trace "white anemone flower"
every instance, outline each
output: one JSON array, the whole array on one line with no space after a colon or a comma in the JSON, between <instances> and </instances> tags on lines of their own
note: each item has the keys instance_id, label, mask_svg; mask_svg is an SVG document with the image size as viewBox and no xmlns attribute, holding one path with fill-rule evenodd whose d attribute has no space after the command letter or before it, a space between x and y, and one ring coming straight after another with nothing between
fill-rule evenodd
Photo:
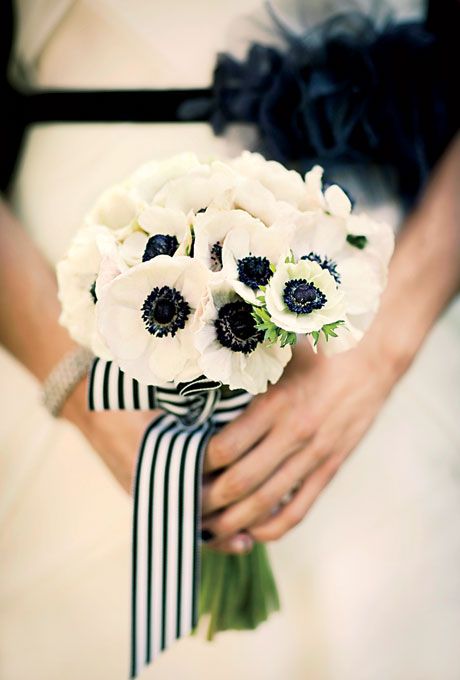
<instances>
[{"instance_id":1,"label":"white anemone flower","mask_svg":"<svg viewBox=\"0 0 460 680\"><path fill-rule=\"evenodd\" d=\"M388 272L388 264L394 249L394 232L388 224L376 221L363 214L361 215L351 215L346 219L347 241L342 253L336 256L340 261L338 268L342 277L342 285L346 298L346 323L336 329L337 337L328 342L321 336L315 349L320 349L326 356L353 348L359 342L371 324L379 308L382 293L386 284ZM341 260L345 251L346 257Z\"/></svg>"},{"instance_id":2,"label":"white anemone flower","mask_svg":"<svg viewBox=\"0 0 460 680\"><path fill-rule=\"evenodd\" d=\"M94 226L82 229L78 232L64 259L57 264L58 295L62 308L59 321L64 326L75 341L93 351L95 355L111 360L111 354L97 328L96 317L96 310L104 284L119 273L124 264L118 261L115 267L117 245L113 233L105 227ZM109 278L105 276L100 280L101 265L105 261L113 263Z\"/></svg>"},{"instance_id":3,"label":"white anemone flower","mask_svg":"<svg viewBox=\"0 0 460 680\"><path fill-rule=\"evenodd\" d=\"M332 274L338 287L344 295L345 323L334 330L338 337L327 340L322 334L316 343L309 337L311 344L328 356L352 348L359 342L371 323L379 307L381 296L386 284L388 265L394 246L394 236L391 227L383 223L376 222L365 215L349 215L346 219L315 213L305 214L297 217L291 228L290 242L293 255L297 260L304 258L315 261Z\"/></svg>"},{"instance_id":4,"label":"white anemone flower","mask_svg":"<svg viewBox=\"0 0 460 680\"><path fill-rule=\"evenodd\" d=\"M363 213L355 215L349 215L346 221L347 239L350 250L360 250L380 261L382 265L386 270L394 250L394 246L395 238L393 229L387 223L375 220Z\"/></svg>"},{"instance_id":5,"label":"white anemone flower","mask_svg":"<svg viewBox=\"0 0 460 680\"><path fill-rule=\"evenodd\" d=\"M207 210L196 215L194 219L193 226L195 235L194 252L194 258L199 260L211 271L216 273L222 271L222 248L227 236L230 231L236 228L240 228L244 229L248 228L248 224L252 224L255 220L244 211L235 209L219 210L212 208L208 208ZM262 225L265 232L266 228Z\"/></svg>"},{"instance_id":6,"label":"white anemone flower","mask_svg":"<svg viewBox=\"0 0 460 680\"><path fill-rule=\"evenodd\" d=\"M293 170L289 170L279 162L266 160L261 154L247 151L243 151L241 155L230 161L230 165L241 174L251 179L260 182L273 196L276 200L285 201L291 205L302 209L306 207L305 202L305 186L300 174Z\"/></svg>"},{"instance_id":7,"label":"white anemone flower","mask_svg":"<svg viewBox=\"0 0 460 680\"><path fill-rule=\"evenodd\" d=\"M87 225L101 225L118 232L118 235L129 234L135 227L138 214L147 206L144 200L131 191L125 183L117 185L105 191L99 198L94 207L88 214L85 221Z\"/></svg>"},{"instance_id":8,"label":"white anemone flower","mask_svg":"<svg viewBox=\"0 0 460 680\"><path fill-rule=\"evenodd\" d=\"M276 384L292 355L290 345L281 348L279 344L269 345L263 342L263 332L257 330L251 313L252 307L234 292L232 287L224 280L210 287L200 318L200 329L195 333L194 342L200 354L199 362L202 373L212 380L218 380L227 385L232 389L244 389L253 394L265 392L269 382Z\"/></svg>"},{"instance_id":9,"label":"white anemone flower","mask_svg":"<svg viewBox=\"0 0 460 680\"><path fill-rule=\"evenodd\" d=\"M124 239L120 246L120 254L128 266L133 266L162 254L171 256L178 252L179 247L186 237L189 231L188 218L180 211L172 210L159 206L150 206L141 212L138 218L139 228Z\"/></svg>"},{"instance_id":10,"label":"white anemone flower","mask_svg":"<svg viewBox=\"0 0 460 680\"><path fill-rule=\"evenodd\" d=\"M239 225L229 231L222 247L222 274L240 296L252 305L261 305L257 298L260 294L260 288L266 286L273 275L273 268L278 261L289 253L289 247L280 232L267 229L261 221L246 215L245 219L241 219Z\"/></svg>"},{"instance_id":11,"label":"white anemone flower","mask_svg":"<svg viewBox=\"0 0 460 680\"><path fill-rule=\"evenodd\" d=\"M273 224L285 208L285 202L277 201L272 193L259 182L260 181L245 178L236 185L233 191L233 199L234 207L242 209L246 211L255 218L260 220L268 227Z\"/></svg>"},{"instance_id":12,"label":"white anemone flower","mask_svg":"<svg viewBox=\"0 0 460 680\"><path fill-rule=\"evenodd\" d=\"M291 249L296 260L306 259L317 262L323 269L329 272L344 295L345 310L347 314L364 314L377 308L380 296L386 283L386 269L375 255L366 248L361 249L351 246L347 240L347 221L339 218L324 214L305 213L298 216L293 225L290 238Z\"/></svg>"},{"instance_id":13,"label":"white anemone flower","mask_svg":"<svg viewBox=\"0 0 460 680\"><path fill-rule=\"evenodd\" d=\"M253 217L260 220L268 227L269 227L278 219L282 216L290 213L297 208L283 201L275 199L272 193L257 180L241 176L238 176L233 186L220 194L215 196L210 204L211 207L217 210L223 210L238 209L243 210Z\"/></svg>"},{"instance_id":14,"label":"white anemone flower","mask_svg":"<svg viewBox=\"0 0 460 680\"><path fill-rule=\"evenodd\" d=\"M204 167L195 154L189 152L185 152L166 159L152 161L144 164L135 171L129 178L126 183L133 194L137 196L147 204L151 204L156 194L166 183L175 178L183 175L196 168Z\"/></svg>"},{"instance_id":15,"label":"white anemone flower","mask_svg":"<svg viewBox=\"0 0 460 680\"><path fill-rule=\"evenodd\" d=\"M143 384L160 385L173 381L190 380L202 374L197 363L198 354L193 344L193 336L202 299L206 291L209 276L205 267L194 259L184 256L171 257L166 255L160 255L134 267L108 284L104 289L98 310L98 326L117 363L123 371Z\"/></svg>"},{"instance_id":16,"label":"white anemone flower","mask_svg":"<svg viewBox=\"0 0 460 680\"><path fill-rule=\"evenodd\" d=\"M218 197L224 194L236 184L237 174L226 164L216 161L209 164L202 164L192 169L188 172L169 181L157 193L154 198L154 204L163 206L170 209L181 211L186 214L192 211L197 212L207 208Z\"/></svg>"},{"instance_id":17,"label":"white anemone flower","mask_svg":"<svg viewBox=\"0 0 460 680\"><path fill-rule=\"evenodd\" d=\"M271 317L272 322L288 332L301 333L310 333L319 331L325 325L344 320L345 312L343 301L344 296L337 286L336 282L330 272L322 268L317 262L308 260L300 260L296 262L290 262L280 261L265 291L265 297L266 307Z\"/></svg>"}]
</instances>

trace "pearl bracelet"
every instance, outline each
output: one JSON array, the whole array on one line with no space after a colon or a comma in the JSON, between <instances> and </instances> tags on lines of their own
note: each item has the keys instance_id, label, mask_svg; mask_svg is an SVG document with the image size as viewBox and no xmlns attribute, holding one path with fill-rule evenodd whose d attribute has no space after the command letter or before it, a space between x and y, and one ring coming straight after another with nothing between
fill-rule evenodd
<instances>
[{"instance_id":1,"label":"pearl bracelet","mask_svg":"<svg viewBox=\"0 0 460 680\"><path fill-rule=\"evenodd\" d=\"M42 385L41 396L41 401L53 417L58 417L63 407L65 402L76 386L88 371L95 356L89 350L83 347L77 347L64 355L63 357L52 370Z\"/></svg>"}]
</instances>

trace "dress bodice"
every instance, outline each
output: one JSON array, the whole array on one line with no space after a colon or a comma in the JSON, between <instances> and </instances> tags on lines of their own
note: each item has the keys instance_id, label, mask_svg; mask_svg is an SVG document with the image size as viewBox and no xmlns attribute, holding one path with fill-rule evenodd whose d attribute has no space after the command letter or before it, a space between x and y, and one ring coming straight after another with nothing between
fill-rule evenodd
<instances>
[{"instance_id":1,"label":"dress bodice","mask_svg":"<svg viewBox=\"0 0 460 680\"><path fill-rule=\"evenodd\" d=\"M87 88L167 88L206 87L210 84L217 53L224 50L243 53L250 40L273 42L273 24L270 20L267 5L260 0L234 0L230 2L170 0L166 3L138 0L16 0L19 21L15 50L15 75L24 85L46 87ZM296 30L311 26L344 7L343 3L319 0L271 0L271 10ZM423 12L424 0L393 0L385 3L385 10L374 0L358 0L351 5L373 14L379 6L379 15L390 14L398 19L419 17Z\"/></svg>"},{"instance_id":2,"label":"dress bodice","mask_svg":"<svg viewBox=\"0 0 460 680\"><path fill-rule=\"evenodd\" d=\"M16 0L18 19L11 74L18 88L38 90L52 88L79 89L137 89L197 88L209 86L218 51L228 51L241 55L252 40L271 44L274 39L273 21L262 0L234 0L230 2L170 0L166 3L143 0ZM30 126L24 142L11 197L19 217L50 260L55 261L62 256L76 227L99 193L131 172L136 166L154 157L161 158L190 149L203 156L231 156L253 146L255 131L253 126L235 125L222 137L216 137L208 123L117 123L109 124L43 123ZM321 21L344 4L319 0L272 0L269 9L296 30ZM399 219L399 208L379 180L364 188L347 172L343 182L360 204L383 205L382 216L396 225ZM388 7L397 18L417 17L423 13L423 0L395 0ZM360 0L353 5L371 12L374 0ZM155 92L150 102L155 106Z\"/></svg>"}]
</instances>

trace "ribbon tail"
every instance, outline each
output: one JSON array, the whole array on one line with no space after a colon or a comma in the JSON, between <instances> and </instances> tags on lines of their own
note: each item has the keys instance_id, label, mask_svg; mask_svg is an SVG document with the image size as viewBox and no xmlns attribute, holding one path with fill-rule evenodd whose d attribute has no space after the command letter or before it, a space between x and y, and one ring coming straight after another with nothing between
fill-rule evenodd
<instances>
[{"instance_id":1,"label":"ribbon tail","mask_svg":"<svg viewBox=\"0 0 460 680\"><path fill-rule=\"evenodd\" d=\"M145 432L138 459L133 492L134 498L132 567L132 628L130 677L134 677L177 639L189 634L198 623L198 604L200 580L200 546L201 482L203 459L206 444L213 431L211 423L190 429L185 428L173 415L164 415L155 420Z\"/></svg>"},{"instance_id":2,"label":"ribbon tail","mask_svg":"<svg viewBox=\"0 0 460 680\"><path fill-rule=\"evenodd\" d=\"M143 385L125 375L114 362L95 359L89 375L88 402L90 410L149 410L160 408L166 411L151 422L144 435L137 460L132 492L133 498L131 647L130 677L134 678L164 650L176 640L189 634L198 624L201 559L201 504L203 460L207 442L215 431L236 417L249 403L251 396L243 390L220 390L215 382L202 378L181 387L158 387Z\"/></svg>"}]
</instances>

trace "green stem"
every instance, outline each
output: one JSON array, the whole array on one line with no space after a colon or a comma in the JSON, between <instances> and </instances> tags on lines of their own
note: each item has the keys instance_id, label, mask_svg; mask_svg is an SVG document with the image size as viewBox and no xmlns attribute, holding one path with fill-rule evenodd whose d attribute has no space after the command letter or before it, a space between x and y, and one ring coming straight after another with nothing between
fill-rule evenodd
<instances>
[{"instance_id":1,"label":"green stem","mask_svg":"<svg viewBox=\"0 0 460 680\"><path fill-rule=\"evenodd\" d=\"M200 615L209 614L210 618L206 639L211 640L217 632L232 629L254 629L269 617L272 612L279 610L280 606L278 594L265 545L256 543L250 553L243 555L229 555L217 552L205 547L202 548L202 573L200 597Z\"/></svg>"}]
</instances>

